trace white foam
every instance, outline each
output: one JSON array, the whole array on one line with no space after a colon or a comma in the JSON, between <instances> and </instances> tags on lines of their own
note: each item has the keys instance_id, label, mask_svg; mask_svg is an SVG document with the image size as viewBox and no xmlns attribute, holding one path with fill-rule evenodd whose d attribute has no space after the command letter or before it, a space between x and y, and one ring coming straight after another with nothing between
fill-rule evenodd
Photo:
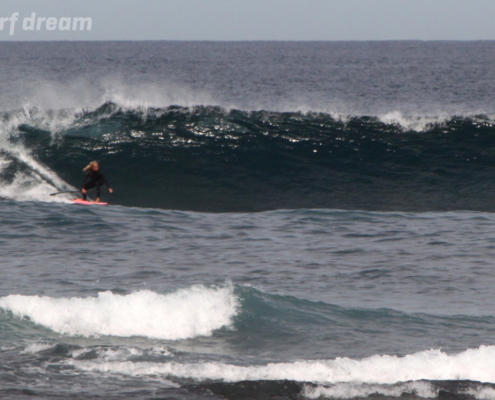
<instances>
[{"instance_id":1,"label":"white foam","mask_svg":"<svg viewBox=\"0 0 495 400\"><path fill-rule=\"evenodd\" d=\"M54 196L49 195L59 190L57 187L47 182L38 176L31 174L17 172L12 182L8 184L4 182L5 183L0 184L0 197L14 199L18 201L33 201L56 202L60 202L64 203L69 201L70 196L66 195ZM63 185L64 189L75 190L75 188L69 186Z\"/></svg>"},{"instance_id":2,"label":"white foam","mask_svg":"<svg viewBox=\"0 0 495 400\"><path fill-rule=\"evenodd\" d=\"M69 352L70 356L74 358L78 358L86 354L91 352L93 350L90 348L83 348L79 349L73 349Z\"/></svg>"},{"instance_id":3,"label":"white foam","mask_svg":"<svg viewBox=\"0 0 495 400\"><path fill-rule=\"evenodd\" d=\"M143 356L143 350L136 348L130 347L132 348L126 347L119 347L117 348L98 348L97 355L107 361L115 361L113 360L119 361L125 359L129 357L138 356Z\"/></svg>"},{"instance_id":4,"label":"white foam","mask_svg":"<svg viewBox=\"0 0 495 400\"><path fill-rule=\"evenodd\" d=\"M378 116L378 119L382 122L389 125L397 125L407 131L411 131L422 132L432 128L432 126L444 124L454 116L446 113L442 113L432 116L405 116L401 111L393 111Z\"/></svg>"},{"instance_id":5,"label":"white foam","mask_svg":"<svg viewBox=\"0 0 495 400\"><path fill-rule=\"evenodd\" d=\"M238 308L238 302L231 286L220 288L209 288L199 285L167 294L160 294L145 290L126 295L118 295L108 291L99 293L97 298L56 298L41 296L10 295L0 298L0 307L19 317L28 317L36 323L63 334L88 337L102 335L109 335L125 337L136 336L174 340L205 336L209 336L217 329L230 326Z\"/></svg>"},{"instance_id":6,"label":"white foam","mask_svg":"<svg viewBox=\"0 0 495 400\"><path fill-rule=\"evenodd\" d=\"M144 350L139 348L122 346L117 347L99 346L94 347L87 347L72 349L69 352L70 357L77 359L82 357L89 353L96 352L97 357L105 362L112 361L126 361L130 358L148 355L164 357L174 357L173 353L167 348L159 346Z\"/></svg>"},{"instance_id":7,"label":"white foam","mask_svg":"<svg viewBox=\"0 0 495 400\"><path fill-rule=\"evenodd\" d=\"M20 354L34 354L48 350L54 348L55 346L54 344L44 343L34 343L29 345L20 352Z\"/></svg>"},{"instance_id":8,"label":"white foam","mask_svg":"<svg viewBox=\"0 0 495 400\"><path fill-rule=\"evenodd\" d=\"M166 356L170 357L174 355L170 350L170 349L160 346L155 346L157 347L153 347L150 351L151 354L155 355Z\"/></svg>"},{"instance_id":9,"label":"white foam","mask_svg":"<svg viewBox=\"0 0 495 400\"><path fill-rule=\"evenodd\" d=\"M62 129L73 123L75 116L70 112L52 112L26 109L10 113L8 117L3 119L0 123L0 151L2 155L0 159L0 174L10 166L14 160L18 163L27 167L23 172L18 170L9 182L4 181L0 182L0 197L11 198L22 201L67 202L68 196L50 196L50 194L59 190L72 190L76 189L59 178L57 174L39 162L34 157L21 141L11 141L18 133L18 125L27 124L48 130L55 135Z\"/></svg>"},{"instance_id":10,"label":"white foam","mask_svg":"<svg viewBox=\"0 0 495 400\"><path fill-rule=\"evenodd\" d=\"M491 388L487 387L481 387L483 388L475 389L470 389L464 392L463 393L474 397L479 400L494 400L495 398L495 390Z\"/></svg>"},{"instance_id":11,"label":"white foam","mask_svg":"<svg viewBox=\"0 0 495 400\"><path fill-rule=\"evenodd\" d=\"M328 387L323 386L311 387L308 386L304 388L304 396L311 399L324 398L347 399L368 397L371 395L377 394L388 397L400 397L405 394L414 395L421 398L436 398L438 395L438 390L433 387L430 383L423 381L407 382L394 385L388 385L353 383L341 383Z\"/></svg>"},{"instance_id":12,"label":"white foam","mask_svg":"<svg viewBox=\"0 0 495 400\"><path fill-rule=\"evenodd\" d=\"M114 348L110 347L102 347L74 349L70 351L70 355L74 358L78 358L86 354L95 351L98 357L106 361L119 361L128 359L129 357L138 356L142 356L144 353L144 351L138 348L128 347L118 347Z\"/></svg>"},{"instance_id":13,"label":"white foam","mask_svg":"<svg viewBox=\"0 0 495 400\"><path fill-rule=\"evenodd\" d=\"M393 384L401 382L425 380L469 380L495 383L495 365L493 361L495 354L495 346L483 346L477 349L470 349L456 355L449 355L439 350L428 350L401 357L385 355L377 355L360 360L345 358L339 358L332 360L316 360L281 363L273 363L262 366L242 366L211 362L185 363L167 362L169 363L132 362L128 361L111 363L100 360L84 361L71 360L71 363L82 370L108 372L135 376L158 375L169 376L199 380L219 380L227 382L234 382L246 380L285 380L304 381L325 384L346 383ZM420 390L424 397L428 397L432 394L428 388L415 385L412 389ZM343 393L354 389L350 386L327 390ZM397 394L401 389L394 392L395 389L386 389ZM364 393L367 389L360 389Z\"/></svg>"}]
</instances>

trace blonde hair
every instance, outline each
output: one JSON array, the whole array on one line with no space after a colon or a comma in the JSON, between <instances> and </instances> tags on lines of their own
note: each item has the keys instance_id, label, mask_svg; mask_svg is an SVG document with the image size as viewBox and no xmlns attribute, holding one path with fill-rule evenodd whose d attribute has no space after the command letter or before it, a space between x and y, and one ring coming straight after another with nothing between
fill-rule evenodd
<instances>
[{"instance_id":1,"label":"blonde hair","mask_svg":"<svg viewBox=\"0 0 495 400\"><path fill-rule=\"evenodd\" d=\"M91 161L83 170L83 172L86 172L90 170L94 166L99 164L98 161Z\"/></svg>"}]
</instances>

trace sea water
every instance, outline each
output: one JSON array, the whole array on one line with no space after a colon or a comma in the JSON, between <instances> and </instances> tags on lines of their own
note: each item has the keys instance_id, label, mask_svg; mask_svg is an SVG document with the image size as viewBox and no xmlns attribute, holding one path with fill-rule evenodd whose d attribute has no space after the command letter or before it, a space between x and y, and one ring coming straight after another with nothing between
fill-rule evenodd
<instances>
[{"instance_id":1,"label":"sea water","mask_svg":"<svg viewBox=\"0 0 495 400\"><path fill-rule=\"evenodd\" d=\"M495 42L82 42L10 43L0 43L0 273L0 396L17 399L130 398L220 399L373 398L495 398L495 314L493 310L495 238L494 196ZM115 192L103 188L102 197L110 206L82 206L70 202L78 193L51 194L60 191L76 191L82 186L83 167L96 158Z\"/></svg>"}]
</instances>

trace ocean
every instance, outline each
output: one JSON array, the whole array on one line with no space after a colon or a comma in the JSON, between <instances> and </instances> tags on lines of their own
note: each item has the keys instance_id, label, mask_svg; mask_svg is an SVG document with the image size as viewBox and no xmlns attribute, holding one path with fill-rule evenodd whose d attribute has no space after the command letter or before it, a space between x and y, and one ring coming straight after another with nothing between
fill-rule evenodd
<instances>
[{"instance_id":1,"label":"ocean","mask_svg":"<svg viewBox=\"0 0 495 400\"><path fill-rule=\"evenodd\" d=\"M495 253L495 42L149 42L0 42L0 397L10 399L170 399L182 400L389 399L495 400L495 275L493 264ZM115 192L102 189L103 206L73 204L84 178L83 167L96 159Z\"/></svg>"}]
</instances>

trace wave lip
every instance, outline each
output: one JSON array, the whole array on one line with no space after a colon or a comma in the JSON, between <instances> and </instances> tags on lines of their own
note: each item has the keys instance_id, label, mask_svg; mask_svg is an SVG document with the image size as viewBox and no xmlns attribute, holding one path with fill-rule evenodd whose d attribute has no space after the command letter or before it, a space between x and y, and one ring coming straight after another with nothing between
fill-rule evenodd
<instances>
[{"instance_id":1,"label":"wave lip","mask_svg":"<svg viewBox=\"0 0 495 400\"><path fill-rule=\"evenodd\" d=\"M146 290L136 292L126 295L119 295L108 291L99 293L97 298L53 298L45 296L34 296L12 295L0 298L0 307L19 317L27 317L36 323L59 333L74 336L94 337L102 335L126 337L140 336L158 339L173 340L187 339L199 336L209 336L217 329L230 326L238 308L238 301L231 287L219 288L209 288L199 285L167 294L160 294Z\"/></svg>"}]
</instances>

